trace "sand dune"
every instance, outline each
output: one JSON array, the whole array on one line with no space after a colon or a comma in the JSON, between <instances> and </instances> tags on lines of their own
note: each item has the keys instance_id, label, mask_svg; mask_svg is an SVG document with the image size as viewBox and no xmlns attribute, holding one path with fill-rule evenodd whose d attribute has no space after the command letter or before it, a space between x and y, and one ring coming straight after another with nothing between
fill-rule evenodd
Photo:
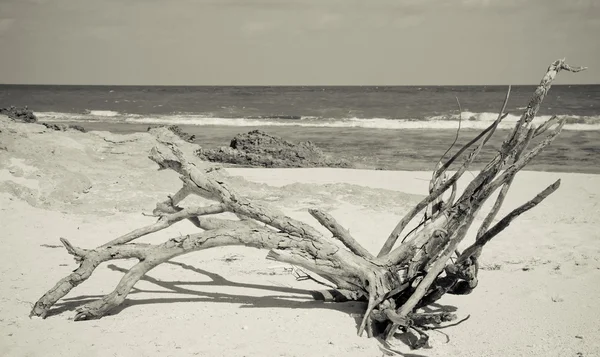
<instances>
[{"instance_id":1,"label":"sand dune","mask_svg":"<svg viewBox=\"0 0 600 357\"><path fill-rule=\"evenodd\" d=\"M365 306L361 303L329 304L312 300L309 291L315 284L295 281L288 265L265 260L266 252L242 247L217 248L182 256L151 271L138 285L121 310L98 321L71 322L76 307L112 290L132 261L117 261L101 265L92 277L61 301L46 320L28 319L29 308L52 284L75 269L76 264L58 243L61 236L81 247L94 247L154 220L139 213L152 211L155 203L180 188L176 173L156 170L156 165L146 158L154 140L146 133L119 135L103 132L52 132L35 124L16 124L0 117L0 221L2 244L0 251L0 356L383 356L381 341L356 336L356 324ZM558 178L563 179L560 189L532 211L524 214L483 251L479 286L470 296L445 296L439 304L469 319L460 325L431 333L431 349L412 351L399 339L392 347L409 356L600 356L600 327L596 318L600 313L600 176L568 173L522 172L514 182L500 215L521 204ZM429 173L334 169L229 169L232 183L254 199L277 206L292 217L315 223L305 210L310 207L323 207L346 226L365 247L375 253L404 212L427 190ZM147 243L194 231L191 224L184 222L146 238Z\"/></svg>"}]
</instances>

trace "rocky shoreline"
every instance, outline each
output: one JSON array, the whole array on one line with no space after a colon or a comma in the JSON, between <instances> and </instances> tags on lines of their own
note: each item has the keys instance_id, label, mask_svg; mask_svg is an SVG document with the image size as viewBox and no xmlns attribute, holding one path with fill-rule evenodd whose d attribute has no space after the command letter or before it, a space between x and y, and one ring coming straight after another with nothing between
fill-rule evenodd
<instances>
[{"instance_id":1,"label":"rocky shoreline","mask_svg":"<svg viewBox=\"0 0 600 357\"><path fill-rule=\"evenodd\" d=\"M278 168L324 167L347 168L354 167L351 163L345 160L336 158L326 154L311 141L292 143L259 130L254 130L247 133L242 133L235 136L228 147L223 146L217 149L199 149L196 153L199 158L206 161L245 166L255 167Z\"/></svg>"}]
</instances>

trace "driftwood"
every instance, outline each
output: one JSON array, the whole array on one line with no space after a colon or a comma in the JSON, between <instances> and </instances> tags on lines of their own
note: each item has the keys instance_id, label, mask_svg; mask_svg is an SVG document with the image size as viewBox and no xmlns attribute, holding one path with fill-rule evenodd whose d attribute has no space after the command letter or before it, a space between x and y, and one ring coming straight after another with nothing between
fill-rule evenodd
<instances>
[{"instance_id":1,"label":"driftwood","mask_svg":"<svg viewBox=\"0 0 600 357\"><path fill-rule=\"evenodd\" d=\"M239 245L269 250L267 258L299 266L329 281L336 289L331 292L348 300L364 300L368 302L358 334L381 335L389 339L397 332L416 331L420 338L414 348L427 343L426 330L433 324L454 320L457 316L447 313L421 314L418 309L433 303L445 294L469 294L477 285L478 258L484 246L521 214L534 207L559 187L558 181L490 227L516 174L547 146L560 133L565 121L554 117L536 129L532 122L557 73L563 70L577 72L585 68L571 68L561 59L550 66L520 119L511 131L497 154L470 183L457 199L456 183L469 167L504 117L508 93L496 121L444 163L439 164L433 174L429 194L403 218L388 238L377 257L366 250L332 216L317 210L310 210L311 215L332 233L334 237L325 237L310 225L288 217L274 208L253 202L238 194L228 183L221 170L194 159L194 146L179 139L164 128L151 130L159 144L151 150L149 157L163 169L176 170L183 182L183 188L163 202L158 203L154 213L159 218L155 224L134 231L94 249L84 249L73 246L66 239L60 239L66 249L81 264L74 272L61 280L35 303L30 316L45 317L54 304L74 288L88 279L99 264L110 260L134 258L140 261L124 275L112 293L77 309L75 321L101 318L122 303L132 288L149 270L177 256L218 246ZM200 233L172 238L160 245L131 243L136 239L186 219L201 229ZM474 243L461 253L457 249L483 204L499 188L500 193L478 232ZM178 204L189 195L197 195L215 201L214 205L181 208ZM426 216L416 230L406 235L402 244L394 248L409 222L424 210ZM220 219L207 216L223 212L233 212L239 220ZM446 170L470 150L454 174L448 177ZM543 135L534 147L528 148L533 140ZM449 198L443 197L450 190ZM456 260L449 259L456 253Z\"/></svg>"}]
</instances>

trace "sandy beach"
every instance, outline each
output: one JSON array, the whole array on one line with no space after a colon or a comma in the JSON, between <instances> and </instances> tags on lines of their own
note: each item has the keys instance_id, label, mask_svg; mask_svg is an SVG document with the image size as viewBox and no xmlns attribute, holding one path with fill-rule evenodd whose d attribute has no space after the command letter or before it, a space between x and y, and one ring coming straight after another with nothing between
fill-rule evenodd
<instances>
[{"instance_id":1,"label":"sandy beach","mask_svg":"<svg viewBox=\"0 0 600 357\"><path fill-rule=\"evenodd\" d=\"M91 249L131 230L154 222L154 218L141 215L181 187L176 172L159 170L146 156L155 143L148 133L115 134L106 131L78 132L54 132L41 125L14 123L0 116L0 227L3 247L0 251L0 356L386 356L380 340L356 336L356 328L366 304L357 302L335 304L313 300L309 290L320 287L312 281L296 281L289 265L263 259L267 251L241 247L215 248L179 257L150 271L136 286L121 309L99 320L73 322L75 308L110 292L133 261L115 261L101 265L90 279L59 301L46 320L28 318L32 304L59 280L78 266L59 243L62 236L77 246ZM407 356L600 356L600 326L597 321L600 310L600 175L579 173L525 171L518 174L498 217L523 203L560 177L562 187L537 207L520 217L483 250L478 288L468 296L446 295L438 304L468 320L459 325L431 332L430 348L413 351L399 338L392 347ZM327 210L370 251L375 254L404 213L426 193L431 172L340 169L268 169L228 168L231 184L256 201L272 204L293 218L300 219L327 233L306 211L313 207ZM144 238L143 242L158 243L169 237L195 232L195 227L186 221ZM473 177L466 173L459 189ZM476 230L482 214L471 231Z\"/></svg>"}]
</instances>

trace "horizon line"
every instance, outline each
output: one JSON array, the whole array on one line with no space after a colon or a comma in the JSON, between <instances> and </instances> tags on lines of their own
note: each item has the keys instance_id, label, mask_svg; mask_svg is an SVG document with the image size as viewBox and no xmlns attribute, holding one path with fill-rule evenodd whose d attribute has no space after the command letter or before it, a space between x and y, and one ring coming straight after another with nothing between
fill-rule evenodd
<instances>
[{"instance_id":1,"label":"horizon line","mask_svg":"<svg viewBox=\"0 0 600 357\"><path fill-rule=\"evenodd\" d=\"M266 84L181 84L44 84L22 83L0 83L0 86L64 86L111 87L198 87L446 87L461 86L465 87L504 86L539 86L539 83L535 84L445 84L328 84L274 84L270 85ZM590 86L600 85L600 83L570 83L552 84L552 86Z\"/></svg>"}]
</instances>

